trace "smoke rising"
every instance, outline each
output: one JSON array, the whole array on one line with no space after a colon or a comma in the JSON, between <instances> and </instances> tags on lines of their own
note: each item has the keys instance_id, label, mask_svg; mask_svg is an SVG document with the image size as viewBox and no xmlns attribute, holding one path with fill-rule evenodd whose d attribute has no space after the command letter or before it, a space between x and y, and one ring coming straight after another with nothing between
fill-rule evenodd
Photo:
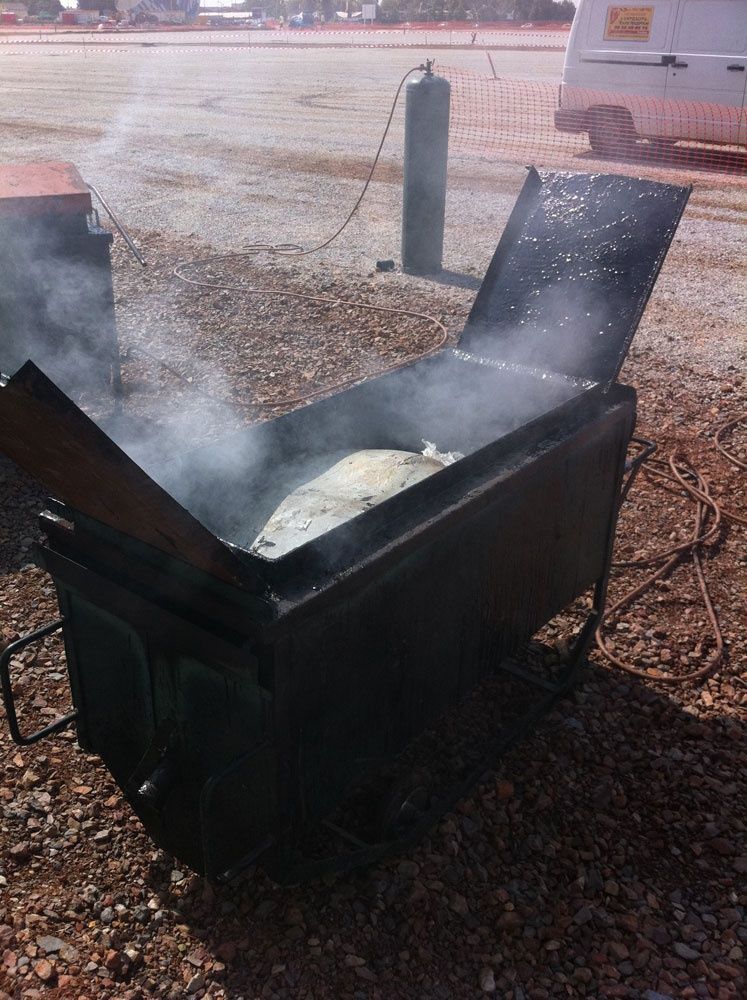
<instances>
[{"instance_id":1,"label":"smoke rising","mask_svg":"<svg viewBox=\"0 0 747 1000\"><path fill-rule=\"evenodd\" d=\"M442 451L470 455L567 402L615 378L687 198L682 189L624 178L554 175L542 180L530 174L534 201L523 193L494 258L456 350L448 350L265 423L253 425L199 445L204 429L200 406L190 412L179 406L179 397L164 397L150 420L98 419L115 441L186 509L218 536L247 550L284 497L353 452L374 449L420 452L424 438ZM45 294L66 315L70 278L63 267L59 272L60 289L48 286ZM231 380L218 363L210 366L209 381L217 395L230 396ZM71 368L49 373L55 381L83 373L86 359L73 353ZM158 330L147 330L148 341L159 353ZM55 359L38 357L40 368ZM441 472L428 481L432 489ZM236 417L227 411L225 425Z\"/></svg>"},{"instance_id":2,"label":"smoke rising","mask_svg":"<svg viewBox=\"0 0 747 1000\"><path fill-rule=\"evenodd\" d=\"M112 377L112 367L117 363L112 292L106 248L100 242L108 240L102 231L92 236L69 223L66 227L47 225L44 220L24 220L3 226L0 254L0 330L0 369L11 374L30 357L47 369L61 388L82 401L87 394L105 391Z\"/></svg>"}]
</instances>

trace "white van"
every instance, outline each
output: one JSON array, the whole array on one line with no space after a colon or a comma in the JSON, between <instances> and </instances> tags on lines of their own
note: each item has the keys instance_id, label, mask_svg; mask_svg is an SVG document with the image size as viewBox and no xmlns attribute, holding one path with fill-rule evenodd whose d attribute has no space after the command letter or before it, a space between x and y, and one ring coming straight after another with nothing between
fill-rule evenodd
<instances>
[{"instance_id":1,"label":"white van","mask_svg":"<svg viewBox=\"0 0 747 1000\"><path fill-rule=\"evenodd\" d=\"M625 152L641 137L665 147L680 140L747 145L747 0L629 0L618 6L606 0L579 0L567 47L555 127L562 132L588 132L591 148L600 153Z\"/></svg>"}]
</instances>

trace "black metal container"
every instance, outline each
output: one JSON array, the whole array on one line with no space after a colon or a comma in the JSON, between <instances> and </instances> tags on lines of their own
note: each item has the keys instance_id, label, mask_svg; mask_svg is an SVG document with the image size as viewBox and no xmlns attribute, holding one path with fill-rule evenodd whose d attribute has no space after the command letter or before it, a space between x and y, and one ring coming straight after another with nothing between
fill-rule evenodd
<instances>
[{"instance_id":1,"label":"black metal container","mask_svg":"<svg viewBox=\"0 0 747 1000\"><path fill-rule=\"evenodd\" d=\"M573 682L580 656L601 612L626 454L636 420L634 392L613 382L686 203L687 190L621 178L532 174L515 208L457 348L187 454L149 477L30 364L0 391L0 446L45 481L59 499L42 518L49 542L36 554L57 585L80 745L100 755L155 840L197 871L215 877L230 874L260 856L279 875L297 872L295 853L300 837L313 821L329 816L344 794L379 761L392 758L575 597L596 585L594 606L574 651L573 667L543 695L543 709ZM276 560L248 552L252 541L278 500L340 455L362 447L415 449L423 437L464 454L461 460ZM361 844L342 863L365 863L393 845ZM12 650L2 657L6 707L16 739L19 734L7 668ZM446 804L444 799L425 814L421 828Z\"/></svg>"},{"instance_id":2,"label":"black metal container","mask_svg":"<svg viewBox=\"0 0 747 1000\"><path fill-rule=\"evenodd\" d=\"M117 390L120 378L110 255L112 235L100 226L87 187L72 164L47 163L0 167L0 371L11 375L29 358L39 364L60 387L77 398L86 393Z\"/></svg>"}]
</instances>

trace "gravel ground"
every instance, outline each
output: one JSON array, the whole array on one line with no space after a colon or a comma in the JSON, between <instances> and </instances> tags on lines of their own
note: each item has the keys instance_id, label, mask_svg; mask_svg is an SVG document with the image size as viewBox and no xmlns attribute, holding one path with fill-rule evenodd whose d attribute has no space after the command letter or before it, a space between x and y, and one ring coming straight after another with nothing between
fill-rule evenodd
<instances>
[{"instance_id":1,"label":"gravel ground","mask_svg":"<svg viewBox=\"0 0 747 1000\"><path fill-rule=\"evenodd\" d=\"M145 997L277 998L474 998L490 993L515 1000L555 997L735 998L745 994L747 879L745 710L747 706L747 631L745 627L745 529L731 522L704 554L704 568L727 644L727 658L717 675L701 684L668 685L658 678L686 672L709 656L714 645L688 561L615 622L610 633L617 653L651 674L646 680L609 670L595 653L584 683L413 849L372 870L297 888L279 888L258 868L228 887L214 887L181 868L151 843L99 762L77 750L73 733L18 751L0 725L0 945L0 997L135 1000ZM184 290L170 275L174 262L262 238L293 204L293 237L308 242L338 216L363 167L334 149L304 166L282 120L276 133L289 149L287 165L266 168L284 182L246 202L239 220L213 213L204 173L180 187L180 202L135 229L151 263L143 273L116 249L116 296L129 410L168 423L187 410L203 416L205 436L262 415L257 403L276 405L284 397L396 361L431 346L435 330L422 321L372 322L359 309L342 316L319 306ZM701 472L724 505L745 517L745 478L712 447L716 427L745 410L742 187L698 184L621 376L639 390L639 432L658 441L663 456L677 446ZM458 333L523 176L520 168L462 159L452 172L445 273L440 283L373 271L374 259L397 254L397 169L391 161L346 238L322 258L260 265L261 277L230 266L229 280L250 280L413 308L442 318L451 335ZM50 580L27 562L44 493L7 463L0 468L0 625L4 642L56 617ZM640 479L620 520L617 559L665 548L690 532L693 506ZM61 645L54 637L13 665L27 725L46 721L66 706L67 690ZM572 608L545 630L527 655L556 661L578 617ZM117 176L123 197L140 197L158 149L142 123L147 155L132 154L133 177ZM217 187L226 198L242 180L238 154ZM639 579L634 571L618 570L612 582L612 599ZM153 204L161 204L174 175L154 172ZM159 354L193 384L135 353L138 346ZM745 458L745 426L730 435L730 446ZM196 389L230 398L235 410L197 395ZM19 129L18 160L28 153L31 134Z\"/></svg>"},{"instance_id":2,"label":"gravel ground","mask_svg":"<svg viewBox=\"0 0 747 1000\"><path fill-rule=\"evenodd\" d=\"M3 161L70 159L101 190L129 227L180 239L194 238L218 248L233 249L248 241L292 242L315 246L335 228L344 207L353 203L366 176L401 76L429 55L429 51L234 51L164 47L81 54L27 45L20 51L0 51L0 88L7 98L0 112ZM481 276L524 176L521 165L456 154L450 162L445 260L451 271ZM366 273L375 258L398 257L403 118L399 107L362 215L325 256L325 263L357 276ZM699 241L704 255L733 263L727 293L737 285L737 247L744 242L739 222L744 209L744 185L696 172L678 178L697 186L679 238ZM492 55L498 76L557 84L562 70L563 52L507 52ZM444 52L441 62L482 73L490 72L484 51ZM582 156L567 166L586 171L600 167ZM684 277L687 284L702 277L696 264ZM693 225L701 218L711 221L709 228Z\"/></svg>"},{"instance_id":3,"label":"gravel ground","mask_svg":"<svg viewBox=\"0 0 747 1000\"><path fill-rule=\"evenodd\" d=\"M731 525L706 555L706 571L728 644L728 661L716 677L699 686L666 687L606 670L596 656L581 691L566 701L413 850L373 870L296 889L277 887L258 869L230 887L216 888L182 870L152 845L100 764L76 750L72 734L19 753L2 734L6 754L0 787L4 863L0 937L4 951L2 987L11 997L322 997L473 997L492 992L505 997L738 997L744 988L745 904L745 741L744 530ZM186 290L170 277L175 260L205 252L205 247L138 233L152 264L142 273L116 252L117 299L130 410L170 420L171 406L211 414L205 434L257 416L255 403L393 361L428 346L434 333L422 324L368 325L365 315L340 318L313 307L299 313L277 298L252 299ZM712 305L688 311L681 302L682 274L704 283L703 255L687 232L708 225L694 218L685 220L622 376L640 389L640 433L684 450L731 509L744 511L744 477L713 450L713 429L744 407L744 384L729 281L737 282L736 261L725 254L712 261L719 277ZM690 568L685 566L623 617L612 634L616 651L640 666L677 674L711 651ZM0 483L4 639L54 618L56 606L47 577L26 563L42 495L30 480L7 468ZM474 292L469 288L365 271L353 282L347 272L315 259L261 266L262 281L426 309L458 332ZM622 517L619 556L665 548L690 522L688 505L641 482ZM14 666L30 725L58 713L66 701L63 657L56 639ZM170 364L208 392L237 391L240 416L204 402L178 377L134 357L138 345L166 354ZM576 622L571 611L540 637L552 648ZM627 572L615 576L612 597L636 578ZM378 335L361 359L360 330ZM244 262L229 269L231 280L246 279ZM736 429L731 444L745 452L743 430Z\"/></svg>"}]
</instances>

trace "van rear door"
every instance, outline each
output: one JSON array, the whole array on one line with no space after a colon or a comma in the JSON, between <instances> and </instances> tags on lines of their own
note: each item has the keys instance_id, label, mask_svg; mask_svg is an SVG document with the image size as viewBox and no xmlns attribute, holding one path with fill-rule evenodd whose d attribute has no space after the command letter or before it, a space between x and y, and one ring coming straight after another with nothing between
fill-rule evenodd
<instances>
[{"instance_id":1,"label":"van rear door","mask_svg":"<svg viewBox=\"0 0 747 1000\"><path fill-rule=\"evenodd\" d=\"M747 114L744 107L747 84L747 0L680 0L672 47L676 59L668 68L666 80L666 99L674 103L668 108L663 134L673 137L722 143L747 143Z\"/></svg>"},{"instance_id":2,"label":"van rear door","mask_svg":"<svg viewBox=\"0 0 747 1000\"><path fill-rule=\"evenodd\" d=\"M586 30L580 37L576 36L578 51L575 79L565 81L596 90L638 95L663 100L677 4L677 0L633 0L619 5L602 0L590 0Z\"/></svg>"}]
</instances>

